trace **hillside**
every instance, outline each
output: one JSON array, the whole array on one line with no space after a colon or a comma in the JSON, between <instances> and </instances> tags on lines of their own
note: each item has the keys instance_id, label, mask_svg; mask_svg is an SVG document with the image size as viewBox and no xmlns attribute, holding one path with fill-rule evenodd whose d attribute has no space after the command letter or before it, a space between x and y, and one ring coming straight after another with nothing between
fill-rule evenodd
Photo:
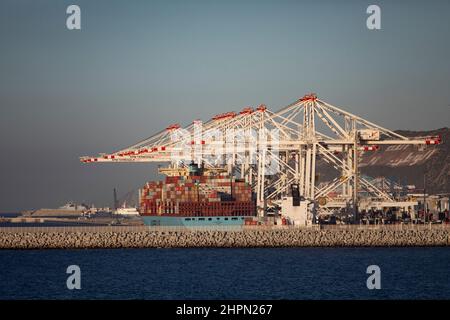
<instances>
[{"instance_id":1,"label":"hillside","mask_svg":"<svg viewBox=\"0 0 450 320\"><path fill-rule=\"evenodd\" d=\"M410 137L429 136L435 136L440 135L443 142L439 145L406 146L402 145L381 146L379 150L375 151L366 152L362 155L360 163L360 169L362 173L372 177L377 177L382 176L405 185L415 185L417 189L423 189L424 173L425 173L428 193L450 193L450 128L442 128L437 130L427 131L410 131L398 130L397 133ZM336 177L338 173L323 162L323 160L318 160L318 182L328 181Z\"/></svg>"},{"instance_id":2,"label":"hillside","mask_svg":"<svg viewBox=\"0 0 450 320\"><path fill-rule=\"evenodd\" d=\"M426 177L427 192L432 193L446 193L450 192L450 128L442 128L437 130L427 131L407 131L399 130L395 132L408 137L425 136L435 136L439 135L443 138L441 145L419 146L387 146L381 147L378 151L365 153L362 158L360 164L361 172L370 176L383 176L402 183L403 184L413 184L419 189L423 189L424 173Z\"/></svg>"}]
</instances>

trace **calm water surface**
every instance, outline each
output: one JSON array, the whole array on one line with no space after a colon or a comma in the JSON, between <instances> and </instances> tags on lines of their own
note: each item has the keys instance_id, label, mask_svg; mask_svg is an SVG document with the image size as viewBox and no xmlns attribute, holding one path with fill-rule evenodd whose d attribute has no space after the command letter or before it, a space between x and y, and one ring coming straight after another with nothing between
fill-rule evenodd
<instances>
[{"instance_id":1,"label":"calm water surface","mask_svg":"<svg viewBox=\"0 0 450 320\"><path fill-rule=\"evenodd\" d=\"M392 299L450 299L450 248L295 248L291 249L127 249L105 250L52 250L0 251L0 299L175 299ZM66 268L70 265L78 265L81 269L81 290L68 290L66 286ZM368 290L366 286L366 268L370 265L378 265L381 269L381 290Z\"/></svg>"}]
</instances>

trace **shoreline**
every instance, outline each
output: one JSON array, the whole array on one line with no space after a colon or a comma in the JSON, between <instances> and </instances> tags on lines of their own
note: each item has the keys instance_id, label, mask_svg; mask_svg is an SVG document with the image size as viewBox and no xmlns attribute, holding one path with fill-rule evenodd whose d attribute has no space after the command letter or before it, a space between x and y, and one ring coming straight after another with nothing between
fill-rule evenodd
<instances>
[{"instance_id":1,"label":"shoreline","mask_svg":"<svg viewBox=\"0 0 450 320\"><path fill-rule=\"evenodd\" d=\"M446 227L434 228L407 228L403 229L377 228L333 228L325 230L310 228L274 229L211 230L143 230L138 228L136 231L118 230L115 227L87 231L69 231L63 232L56 230L29 232L12 231L0 232L0 249L89 249L140 248L278 248L301 247L440 247L450 246L450 228Z\"/></svg>"}]
</instances>

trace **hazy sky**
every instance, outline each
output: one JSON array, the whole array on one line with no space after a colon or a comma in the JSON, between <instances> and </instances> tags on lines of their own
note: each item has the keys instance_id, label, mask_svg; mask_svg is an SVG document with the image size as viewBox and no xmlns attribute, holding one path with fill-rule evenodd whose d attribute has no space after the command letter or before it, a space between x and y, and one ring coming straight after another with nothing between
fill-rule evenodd
<instances>
[{"instance_id":1,"label":"hazy sky","mask_svg":"<svg viewBox=\"0 0 450 320\"><path fill-rule=\"evenodd\" d=\"M312 91L325 100L391 129L430 129L448 126L450 106L450 1L231 1L170 1L117 1L105 0L37 1L1 0L0 5L0 199L0 211L59 206L70 200L106 205L112 203L112 188L117 186L120 195L155 177L155 166L146 164L81 165L78 156L108 152L131 144L175 122L186 124L196 118L207 119L218 113L264 103L275 110ZM366 9L371 3L381 6L382 31L371 31L366 28ZM81 8L81 31L69 31L66 27L66 7L77 3Z\"/></svg>"}]
</instances>

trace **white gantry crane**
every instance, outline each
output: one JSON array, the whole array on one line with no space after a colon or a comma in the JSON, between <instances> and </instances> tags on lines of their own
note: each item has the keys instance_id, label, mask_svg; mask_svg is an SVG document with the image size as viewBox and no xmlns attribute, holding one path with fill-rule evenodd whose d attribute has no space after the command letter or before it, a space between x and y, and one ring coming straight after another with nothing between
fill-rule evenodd
<instances>
[{"instance_id":1,"label":"white gantry crane","mask_svg":"<svg viewBox=\"0 0 450 320\"><path fill-rule=\"evenodd\" d=\"M372 197L364 199L364 205L369 209L374 202L374 207L401 207L406 208L413 203L397 201L389 194L361 175L358 168L362 153L378 150L380 145L435 145L441 142L441 137L424 137L408 138L343 110L320 99L314 94L309 94L276 112L272 112L263 105L256 108L247 107L240 112L229 112L217 115L205 122L198 120L183 128L179 124L174 124L154 135L133 145L109 154L101 154L96 157L80 157L83 163L124 162L153 162L168 163L168 168L160 171L166 174L177 174L179 168L187 166L191 161L202 163L213 172L227 171L231 174L244 179L254 187L259 215L263 215L268 207L280 205L297 190L308 216L308 221L312 221L314 215L326 214L344 208L349 212L356 210L360 201L358 192L363 190ZM325 164L335 171L334 180L318 183L317 168L320 161L321 169Z\"/></svg>"}]
</instances>

